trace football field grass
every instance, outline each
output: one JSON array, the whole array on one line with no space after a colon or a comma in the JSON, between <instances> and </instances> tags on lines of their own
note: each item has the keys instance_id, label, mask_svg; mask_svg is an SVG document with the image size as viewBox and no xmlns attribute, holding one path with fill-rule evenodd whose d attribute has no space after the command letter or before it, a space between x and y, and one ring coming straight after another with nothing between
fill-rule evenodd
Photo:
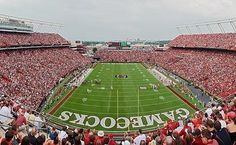
<instances>
[{"instance_id":1,"label":"football field grass","mask_svg":"<svg viewBox=\"0 0 236 145\"><path fill-rule=\"evenodd\" d=\"M53 116L60 117L60 119L72 126L75 126L79 128L93 128L100 130L115 132L126 131L133 131L142 128L150 128L156 129L157 125L163 125L154 121L154 122L148 125L148 120L143 116L158 114L160 114L160 118L163 122L168 120L168 114L172 113L167 111L173 111L174 119L177 119L178 115L176 109L183 108L188 110L190 114L195 111L155 78L142 64L138 63L100 63L95 66L92 71L85 80L61 106L55 112ZM141 125L139 120L136 118L132 120L132 117L136 117L143 115ZM127 125L129 127L124 127L127 122L126 118L128 118L131 123ZM114 120L116 121L116 125L111 125ZM153 85L158 86L157 89L153 89ZM105 127L101 125L104 120ZM117 127L118 124L124 128ZM96 122L98 117L99 123ZM140 123L134 122L138 120Z\"/></svg>"}]
</instances>

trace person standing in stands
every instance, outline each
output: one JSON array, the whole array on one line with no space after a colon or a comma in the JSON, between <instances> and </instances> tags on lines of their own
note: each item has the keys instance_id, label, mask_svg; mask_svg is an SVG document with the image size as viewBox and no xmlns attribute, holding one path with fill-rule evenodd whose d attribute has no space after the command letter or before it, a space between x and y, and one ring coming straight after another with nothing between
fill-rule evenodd
<instances>
[{"instance_id":1,"label":"person standing in stands","mask_svg":"<svg viewBox=\"0 0 236 145\"><path fill-rule=\"evenodd\" d=\"M96 138L95 136L94 145L95 145L99 143L102 143L100 144L104 145L104 138L105 140L104 136L104 132L102 131L98 131Z\"/></svg>"},{"instance_id":2,"label":"person standing in stands","mask_svg":"<svg viewBox=\"0 0 236 145\"><path fill-rule=\"evenodd\" d=\"M36 118L33 110L32 112L30 109L29 114L27 120L29 122L32 124L36 123L35 122L35 118Z\"/></svg>"},{"instance_id":3,"label":"person standing in stands","mask_svg":"<svg viewBox=\"0 0 236 145\"><path fill-rule=\"evenodd\" d=\"M216 140L212 138L211 133L209 130L206 129L202 130L202 134L201 132L202 136L202 141L204 145L219 145L217 141Z\"/></svg>"},{"instance_id":4,"label":"person standing in stands","mask_svg":"<svg viewBox=\"0 0 236 145\"><path fill-rule=\"evenodd\" d=\"M60 131L58 135L58 139L61 140L64 138L67 138L68 136L67 132L66 132L68 128L69 127L63 127L61 131Z\"/></svg>"},{"instance_id":5,"label":"person standing in stands","mask_svg":"<svg viewBox=\"0 0 236 145\"><path fill-rule=\"evenodd\" d=\"M201 138L201 133L200 129L196 128L193 133L194 138L193 139L192 145L204 145Z\"/></svg>"},{"instance_id":6,"label":"person standing in stands","mask_svg":"<svg viewBox=\"0 0 236 145\"><path fill-rule=\"evenodd\" d=\"M22 135L23 134L19 133L19 127L15 125L14 125L10 128L9 132L10 131L14 134L13 138L12 145L16 145L20 144L20 143L22 139Z\"/></svg>"},{"instance_id":7,"label":"person standing in stands","mask_svg":"<svg viewBox=\"0 0 236 145\"><path fill-rule=\"evenodd\" d=\"M21 144L22 145L31 145L30 142L29 138L30 137L26 136L22 139Z\"/></svg>"},{"instance_id":8,"label":"person standing in stands","mask_svg":"<svg viewBox=\"0 0 236 145\"><path fill-rule=\"evenodd\" d=\"M188 144L185 142L184 141L179 135L177 131L173 131L172 135L173 141L174 144L179 145L184 145L184 143L186 143L186 145ZM188 137L188 133L185 137L185 139L187 135Z\"/></svg>"},{"instance_id":9,"label":"person standing in stands","mask_svg":"<svg viewBox=\"0 0 236 145\"><path fill-rule=\"evenodd\" d=\"M41 134L41 135L37 137L36 142L37 145L43 145L45 143L46 137L44 134Z\"/></svg>"},{"instance_id":10,"label":"person standing in stands","mask_svg":"<svg viewBox=\"0 0 236 145\"><path fill-rule=\"evenodd\" d=\"M142 140L146 142L146 138L145 134L143 134L141 129L139 129L138 133L137 131L138 136L136 138L135 136L134 143L136 145L140 145L140 143Z\"/></svg>"},{"instance_id":11,"label":"person standing in stands","mask_svg":"<svg viewBox=\"0 0 236 145\"><path fill-rule=\"evenodd\" d=\"M230 119L232 118L229 118L227 126L227 129L229 133L231 140L233 144L236 143L236 118Z\"/></svg>"},{"instance_id":12,"label":"person standing in stands","mask_svg":"<svg viewBox=\"0 0 236 145\"><path fill-rule=\"evenodd\" d=\"M25 117L24 114L25 113L24 110L20 109L19 110L19 115L18 115L16 120L15 123L19 128L19 131L27 131L25 130L26 128L27 122Z\"/></svg>"},{"instance_id":13,"label":"person standing in stands","mask_svg":"<svg viewBox=\"0 0 236 145\"><path fill-rule=\"evenodd\" d=\"M113 140L113 135L112 134L108 134L109 141L108 145L116 145L116 143L114 139Z\"/></svg>"},{"instance_id":14,"label":"person standing in stands","mask_svg":"<svg viewBox=\"0 0 236 145\"><path fill-rule=\"evenodd\" d=\"M223 118L221 114L220 113L216 115L217 120L221 123L221 128L226 128L227 126L226 122Z\"/></svg>"},{"instance_id":15,"label":"person standing in stands","mask_svg":"<svg viewBox=\"0 0 236 145\"><path fill-rule=\"evenodd\" d=\"M214 127L216 131L214 135L215 135L216 139L217 138L219 139L217 140L219 144L220 145L232 145L229 133L228 132L226 129L227 128L221 128L221 123L219 121L215 121L214 123Z\"/></svg>"},{"instance_id":16,"label":"person standing in stands","mask_svg":"<svg viewBox=\"0 0 236 145\"><path fill-rule=\"evenodd\" d=\"M157 133L153 133L151 137L151 140L148 145L156 145L156 140L155 140L157 136Z\"/></svg>"},{"instance_id":17,"label":"person standing in stands","mask_svg":"<svg viewBox=\"0 0 236 145\"><path fill-rule=\"evenodd\" d=\"M52 129L48 128L49 136L49 138L52 140L54 140L57 135L56 136L57 133L55 128L54 127L50 128Z\"/></svg>"},{"instance_id":18,"label":"person standing in stands","mask_svg":"<svg viewBox=\"0 0 236 145\"><path fill-rule=\"evenodd\" d=\"M207 116L210 117L213 112L213 111L210 104L208 104L208 106L205 112L206 114L207 112Z\"/></svg>"},{"instance_id":19,"label":"person standing in stands","mask_svg":"<svg viewBox=\"0 0 236 145\"><path fill-rule=\"evenodd\" d=\"M14 133L11 131L7 131L5 134L5 138L2 139L1 145L12 145L13 137L14 137Z\"/></svg>"},{"instance_id":20,"label":"person standing in stands","mask_svg":"<svg viewBox=\"0 0 236 145\"><path fill-rule=\"evenodd\" d=\"M41 118L40 114L36 114L35 118L34 125L38 131L42 128L43 124L43 120Z\"/></svg>"},{"instance_id":21,"label":"person standing in stands","mask_svg":"<svg viewBox=\"0 0 236 145\"><path fill-rule=\"evenodd\" d=\"M11 117L12 117L11 111L9 107L9 104L7 103L5 104L3 104L3 106L0 110L0 122L3 123L7 123L7 122L10 118Z\"/></svg>"},{"instance_id":22,"label":"person standing in stands","mask_svg":"<svg viewBox=\"0 0 236 145\"><path fill-rule=\"evenodd\" d=\"M32 128L31 132L28 134L29 140L31 145L36 145L37 140L35 136L37 133L36 128Z\"/></svg>"}]
</instances>

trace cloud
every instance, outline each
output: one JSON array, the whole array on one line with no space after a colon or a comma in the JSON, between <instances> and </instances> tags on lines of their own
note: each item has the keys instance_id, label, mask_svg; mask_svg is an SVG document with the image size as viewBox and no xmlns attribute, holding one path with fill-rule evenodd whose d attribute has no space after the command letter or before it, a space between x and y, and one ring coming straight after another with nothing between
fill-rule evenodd
<instances>
[{"instance_id":1,"label":"cloud","mask_svg":"<svg viewBox=\"0 0 236 145\"><path fill-rule=\"evenodd\" d=\"M42 0L38 1L28 0L0 0L0 4L1 12L5 14L28 18L43 20L48 21L52 21L64 24L65 27L60 31L65 38L76 40L76 39L83 40L124 40L130 38L136 38L152 40L168 39L172 39L178 34L175 28L176 25L194 23L204 21L234 17L236 12L235 5L236 5L236 1L232 0L152 0Z\"/></svg>"}]
</instances>

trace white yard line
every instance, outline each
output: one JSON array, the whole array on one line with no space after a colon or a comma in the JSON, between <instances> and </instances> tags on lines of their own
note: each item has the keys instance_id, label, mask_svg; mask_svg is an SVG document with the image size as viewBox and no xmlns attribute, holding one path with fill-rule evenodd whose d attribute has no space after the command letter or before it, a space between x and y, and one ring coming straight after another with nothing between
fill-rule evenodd
<instances>
[{"instance_id":1,"label":"white yard line","mask_svg":"<svg viewBox=\"0 0 236 145\"><path fill-rule=\"evenodd\" d=\"M147 104L141 106L140 104L139 107L145 107L149 106L158 105L166 104L179 102L179 100L177 99L173 101L168 101L159 103ZM79 106L94 107L102 107L98 105L84 104L78 103L70 101L66 101L70 104L79 105ZM119 106L123 108L137 107L137 105L130 105L126 106ZM116 108L116 106L110 106L110 108ZM106 102L104 101L99 101L102 102ZM136 101L138 100L133 100ZM99 102L98 100L97 102ZM115 102L114 100L113 102Z\"/></svg>"},{"instance_id":2,"label":"white yard line","mask_svg":"<svg viewBox=\"0 0 236 145\"><path fill-rule=\"evenodd\" d=\"M158 105L160 104L174 102L177 100L179 100L178 98L174 97L170 99L171 98L165 98L165 100L170 100L172 101L168 101L162 102L161 101L164 101L158 98L160 97L154 97L156 98L146 99L141 100L139 99L141 102L144 101L159 101L161 102L162 103L158 103ZM98 99L90 99L87 101L96 102L107 102L107 99L102 99L104 100ZM138 100L131 99L133 100L128 99L130 100L119 101L119 103L123 102L121 103L130 102L135 102ZM81 104L79 103L73 102L71 101L66 101L72 104ZM110 101L114 103L115 101L116 103L116 100L112 100L114 101ZM136 105L132 107L137 107L137 105ZM134 98L133 96L132 98ZM144 104L143 106L145 106Z\"/></svg>"},{"instance_id":3,"label":"white yard line","mask_svg":"<svg viewBox=\"0 0 236 145\"><path fill-rule=\"evenodd\" d=\"M140 98L139 93L139 87L138 90L138 117L139 115L139 111L140 103L139 96Z\"/></svg>"},{"instance_id":4,"label":"white yard line","mask_svg":"<svg viewBox=\"0 0 236 145\"><path fill-rule=\"evenodd\" d=\"M148 111L140 112L144 115L150 115L158 113L162 113L166 111L170 111L174 109L180 108L186 106L185 104L182 104L177 106L165 108L151 111ZM100 115L104 115L102 116L107 115L114 115L115 113L116 112L112 113L103 113L105 112L100 113L96 111L92 112L94 111L80 110L80 112L79 110L80 114L84 114L82 113L81 112L93 114L93 115L95 114ZM76 112L74 113L78 112L78 109L72 109L71 107L67 107L63 106L60 108L65 108L66 110L70 110ZM127 112L129 113L125 112L127 113L123 113L121 114L125 116L122 117L126 117L126 115L131 115L129 114L133 115L137 115L137 113L133 112L134 113Z\"/></svg>"},{"instance_id":5,"label":"white yard line","mask_svg":"<svg viewBox=\"0 0 236 145\"><path fill-rule=\"evenodd\" d=\"M119 107L119 103L118 100L119 102L118 95L118 88L117 91L117 117L118 119Z\"/></svg>"},{"instance_id":6,"label":"white yard line","mask_svg":"<svg viewBox=\"0 0 236 145\"><path fill-rule=\"evenodd\" d=\"M110 110L111 97L112 91L113 89L110 88L110 90L109 99L108 105L107 109L108 107L107 112L111 111ZM111 83L110 81L111 86L109 86L113 88L113 79L114 78L111 78ZM112 76L114 73L114 67L112 65Z\"/></svg>"},{"instance_id":7,"label":"white yard line","mask_svg":"<svg viewBox=\"0 0 236 145\"><path fill-rule=\"evenodd\" d=\"M108 104L107 109L108 114L110 110L111 97L111 92L113 91L110 91ZM107 102L107 101L106 100L106 102Z\"/></svg>"}]
</instances>

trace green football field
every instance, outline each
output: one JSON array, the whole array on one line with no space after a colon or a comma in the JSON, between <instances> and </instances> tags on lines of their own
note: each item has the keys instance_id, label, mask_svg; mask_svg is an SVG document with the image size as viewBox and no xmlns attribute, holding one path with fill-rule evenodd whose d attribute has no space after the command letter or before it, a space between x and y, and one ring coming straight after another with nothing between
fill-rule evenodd
<instances>
[{"instance_id":1,"label":"green football field","mask_svg":"<svg viewBox=\"0 0 236 145\"><path fill-rule=\"evenodd\" d=\"M158 126L163 124L169 118L176 119L180 116L186 114L183 109L188 110L191 115L195 111L185 103L154 77L149 71L149 70L139 63L100 63L95 66L90 74L86 78L84 82L73 93L60 107L53 115L59 119L56 121L64 122L74 127L83 128L94 128L98 130L102 130L111 132L134 131L140 128L150 129L154 129ZM152 86L157 85L157 89Z\"/></svg>"}]
</instances>

